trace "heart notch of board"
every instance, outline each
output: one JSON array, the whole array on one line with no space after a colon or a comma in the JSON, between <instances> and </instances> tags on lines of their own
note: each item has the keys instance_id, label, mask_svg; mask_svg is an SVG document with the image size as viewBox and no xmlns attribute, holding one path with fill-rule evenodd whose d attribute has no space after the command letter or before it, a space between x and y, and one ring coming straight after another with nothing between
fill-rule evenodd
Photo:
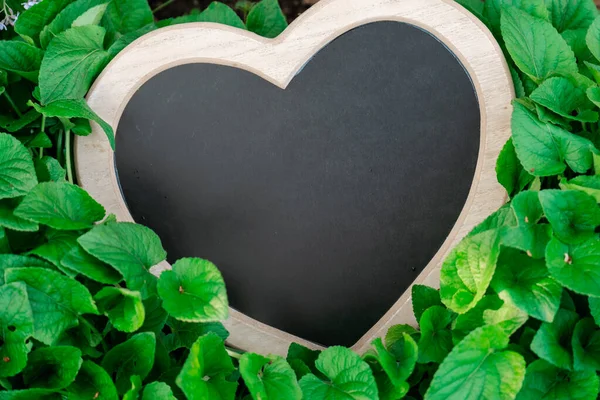
<instances>
[{"instance_id":1,"label":"heart notch of board","mask_svg":"<svg viewBox=\"0 0 600 400\"><path fill-rule=\"evenodd\" d=\"M266 39L235 28L205 22L165 27L142 37L121 52L102 73L88 94L88 104L116 131L116 154L97 125L89 137L75 138L75 162L80 185L121 221L136 221L157 231L171 260L183 257L201 257L212 261L222 270L230 297L229 344L250 351L284 354L292 341L314 348L341 343L361 352L393 324L414 324L410 294L412 284L439 285L439 269L446 254L478 223L506 202L506 194L495 177L495 160L510 134L512 83L506 62L491 33L473 15L451 0L321 0L275 39ZM170 266L165 262L151 270L156 274Z\"/></svg>"}]
</instances>

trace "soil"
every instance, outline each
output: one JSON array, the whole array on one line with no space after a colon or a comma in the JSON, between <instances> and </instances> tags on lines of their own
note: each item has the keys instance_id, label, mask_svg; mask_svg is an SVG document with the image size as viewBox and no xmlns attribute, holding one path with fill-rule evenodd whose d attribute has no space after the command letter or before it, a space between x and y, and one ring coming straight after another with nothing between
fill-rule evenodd
<instances>
[{"instance_id":1,"label":"soil","mask_svg":"<svg viewBox=\"0 0 600 400\"><path fill-rule=\"evenodd\" d=\"M158 19L162 19L189 14L192 10L197 9L202 10L208 6L213 0L149 0L150 6L154 9L161 7L155 14ZM312 5L319 0L279 0L281 7L289 22L295 19ZM233 8L239 0L220 0ZM162 7L160 6L168 2L166 6Z\"/></svg>"}]
</instances>

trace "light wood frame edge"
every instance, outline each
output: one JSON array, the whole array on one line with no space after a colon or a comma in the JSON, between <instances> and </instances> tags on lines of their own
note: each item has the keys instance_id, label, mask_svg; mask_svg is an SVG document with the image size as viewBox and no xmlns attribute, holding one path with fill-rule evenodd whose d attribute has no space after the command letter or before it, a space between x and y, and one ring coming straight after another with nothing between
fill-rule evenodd
<instances>
[{"instance_id":1,"label":"light wood frame edge","mask_svg":"<svg viewBox=\"0 0 600 400\"><path fill-rule=\"evenodd\" d=\"M87 99L92 109L115 129L127 103L142 84L160 72L177 65L198 62L206 62L233 66L250 71L284 89L306 62L325 45L348 30L367 23L386 20L405 22L428 31L449 48L461 62L470 75L477 93L481 115L481 136L479 156L472 186L464 207L454 227L436 254L413 283L439 286L439 268L446 255L473 227L505 203L506 193L496 180L495 167L497 156L510 134L511 100L515 97L509 70L500 48L490 32L478 19L452 0L322 0L290 25L288 29L275 39L266 39L245 31L217 24L197 23L167 27L143 36L125 49L108 65L89 92ZM92 135L75 139L75 167L81 186L121 221L133 221L122 197L117 183L112 151L99 125L93 124ZM290 342L297 342L312 348L319 346L255 320L230 308L230 318L224 322L231 334L228 340L230 345L249 351L285 355ZM402 323L415 324L409 288L380 320L352 348L359 353L365 352L373 338L383 335L391 325ZM150 270L157 275L170 266L164 262Z\"/></svg>"}]
</instances>

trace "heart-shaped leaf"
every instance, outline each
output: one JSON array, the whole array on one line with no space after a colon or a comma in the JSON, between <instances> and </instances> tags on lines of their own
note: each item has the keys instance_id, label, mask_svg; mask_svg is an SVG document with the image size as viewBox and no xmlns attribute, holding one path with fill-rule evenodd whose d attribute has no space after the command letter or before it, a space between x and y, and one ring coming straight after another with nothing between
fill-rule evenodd
<instances>
[{"instance_id":1,"label":"heart-shaped leaf","mask_svg":"<svg viewBox=\"0 0 600 400\"><path fill-rule=\"evenodd\" d=\"M248 30L264 37L273 38L277 36L287 28L287 21L280 7L278 0L262 0L252 7L247 17L247 24Z\"/></svg>"},{"instance_id":2,"label":"heart-shaped leaf","mask_svg":"<svg viewBox=\"0 0 600 400\"><path fill-rule=\"evenodd\" d=\"M566 243L571 244L580 243L592 237L595 229L600 223L600 210L594 198L582 192L570 190L563 191L559 190L545 190L540 193L540 200L545 214L552 227L557 238Z\"/></svg>"},{"instance_id":3,"label":"heart-shaped leaf","mask_svg":"<svg viewBox=\"0 0 600 400\"><path fill-rule=\"evenodd\" d=\"M419 321L421 335L418 344L420 350L418 355L420 363L425 363L432 362L441 363L453 346L452 339L452 335L450 331L449 326L452 320L452 315L450 311L441 306L433 306L426 310Z\"/></svg>"},{"instance_id":4,"label":"heart-shaped leaf","mask_svg":"<svg viewBox=\"0 0 600 400\"><path fill-rule=\"evenodd\" d=\"M300 400L302 397L302 393L297 381L294 371L283 357L276 356L266 357L252 353L246 353L241 356L239 367L240 373L249 391L254 399L279 399Z\"/></svg>"},{"instance_id":5,"label":"heart-shaped leaf","mask_svg":"<svg viewBox=\"0 0 600 400\"><path fill-rule=\"evenodd\" d=\"M596 398L598 391L599 379L594 370L578 371L566 371L558 368L543 360L536 360L527 367L522 389L517 397L517 400L544 399L592 400Z\"/></svg>"},{"instance_id":6,"label":"heart-shaped leaf","mask_svg":"<svg viewBox=\"0 0 600 400\"><path fill-rule=\"evenodd\" d=\"M546 261L548 269L552 277L566 287L578 293L594 296L600 296L600 242L599 237L595 236L582 243L567 245L554 238L549 242L546 252Z\"/></svg>"},{"instance_id":7,"label":"heart-shaped leaf","mask_svg":"<svg viewBox=\"0 0 600 400\"><path fill-rule=\"evenodd\" d=\"M141 400L177 400L174 396L170 386L163 382L152 382L144 387Z\"/></svg>"},{"instance_id":8,"label":"heart-shaped leaf","mask_svg":"<svg viewBox=\"0 0 600 400\"><path fill-rule=\"evenodd\" d=\"M136 332L143 324L145 316L145 311L143 306L141 294L138 292L116 287L105 287L93 296L100 311L104 313L109 319L113 326L118 330L125 332Z\"/></svg>"},{"instance_id":9,"label":"heart-shaped leaf","mask_svg":"<svg viewBox=\"0 0 600 400\"><path fill-rule=\"evenodd\" d=\"M84 360L75 380L67 389L69 400L86 400L90 399L103 400L118 400L117 392L113 382L108 374L103 368L88 360Z\"/></svg>"},{"instance_id":10,"label":"heart-shaped leaf","mask_svg":"<svg viewBox=\"0 0 600 400\"><path fill-rule=\"evenodd\" d=\"M31 156L27 149L15 138L9 134L0 133L0 199L11 198L22 196L26 194L37 184L37 180Z\"/></svg>"}]
</instances>

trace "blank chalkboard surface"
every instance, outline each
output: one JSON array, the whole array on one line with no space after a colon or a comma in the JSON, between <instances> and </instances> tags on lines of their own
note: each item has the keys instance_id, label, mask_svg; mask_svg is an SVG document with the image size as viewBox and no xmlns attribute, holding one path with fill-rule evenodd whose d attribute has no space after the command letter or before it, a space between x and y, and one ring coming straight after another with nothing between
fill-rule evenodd
<instances>
[{"instance_id":1,"label":"blank chalkboard surface","mask_svg":"<svg viewBox=\"0 0 600 400\"><path fill-rule=\"evenodd\" d=\"M412 284L439 285L441 262L471 229L506 202L506 193L496 180L495 167L497 157L510 135L511 101L514 96L509 69L493 36L478 19L452 0L321 0L275 39L267 39L240 29L209 23L175 25L151 32L124 49L105 69L87 96L89 106L116 131L116 153L102 129L93 123L91 136L75 138L74 160L79 184L120 221L136 221L156 230L169 254L168 259L149 269L157 276L177 258L195 256L213 260L225 277L231 306L224 324L230 333L227 345L254 352L285 355L292 341L315 349L334 344L346 344L362 354L394 324L415 324L410 296Z\"/></svg>"},{"instance_id":2,"label":"blank chalkboard surface","mask_svg":"<svg viewBox=\"0 0 600 400\"><path fill-rule=\"evenodd\" d=\"M319 51L284 90L247 71L226 66L202 63L189 64L165 70L144 84L127 104L117 129L116 167L124 198L134 219L153 229L161 237L171 263L181 257L195 256L212 260L224 274L231 306L259 321L323 345L352 345L373 326L405 291L442 245L460 214L472 184L480 143L480 115L477 97L468 74L452 53L429 33L401 22L376 22L349 31Z\"/></svg>"}]
</instances>

